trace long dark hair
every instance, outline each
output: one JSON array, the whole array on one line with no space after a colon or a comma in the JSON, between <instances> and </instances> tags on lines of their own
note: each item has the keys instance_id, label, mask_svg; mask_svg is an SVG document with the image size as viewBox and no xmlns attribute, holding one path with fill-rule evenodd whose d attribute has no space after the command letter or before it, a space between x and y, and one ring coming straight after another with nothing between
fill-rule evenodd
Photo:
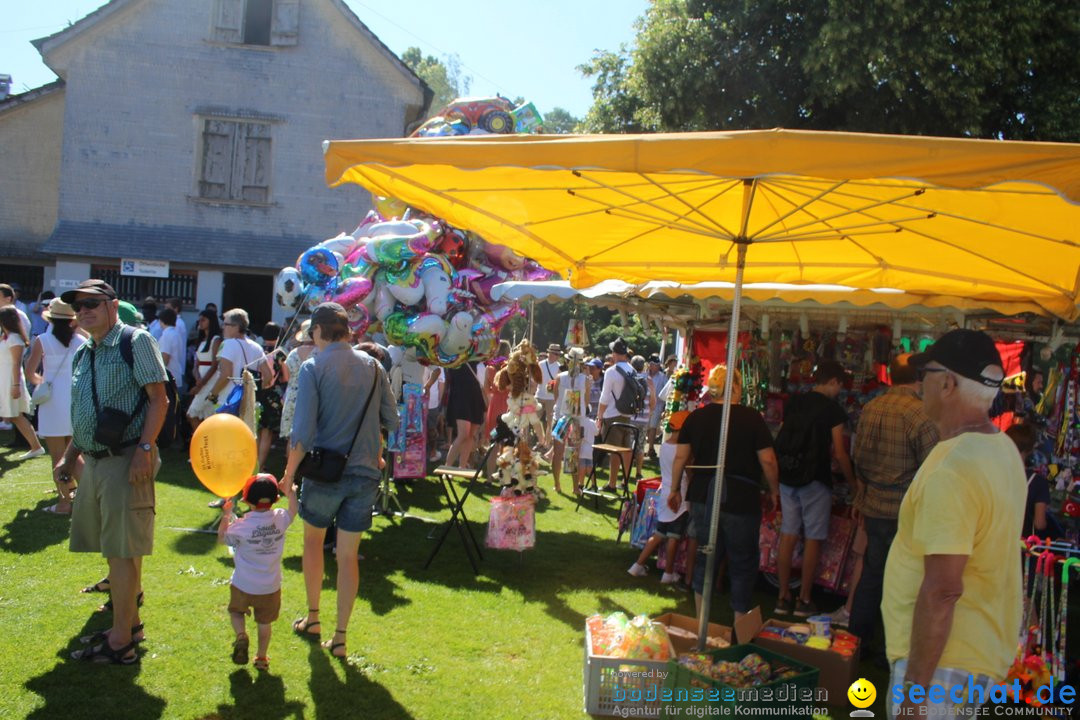
<instances>
[{"instance_id":1,"label":"long dark hair","mask_svg":"<svg viewBox=\"0 0 1080 720\"><path fill-rule=\"evenodd\" d=\"M24 344L28 343L28 338L17 310L14 306L6 306L0 309L0 326L6 334L16 333L22 338Z\"/></svg>"},{"instance_id":2,"label":"long dark hair","mask_svg":"<svg viewBox=\"0 0 1080 720\"><path fill-rule=\"evenodd\" d=\"M64 347L68 347L74 334L74 330L71 320L66 318L54 318L51 320L52 326L52 334Z\"/></svg>"},{"instance_id":3,"label":"long dark hair","mask_svg":"<svg viewBox=\"0 0 1080 720\"><path fill-rule=\"evenodd\" d=\"M203 317L208 319L208 327L205 336L202 330L199 331L199 339L206 341L200 351L203 352L209 351L213 337L221 335L221 325L216 313L207 309L205 309L199 313L199 317Z\"/></svg>"}]
</instances>

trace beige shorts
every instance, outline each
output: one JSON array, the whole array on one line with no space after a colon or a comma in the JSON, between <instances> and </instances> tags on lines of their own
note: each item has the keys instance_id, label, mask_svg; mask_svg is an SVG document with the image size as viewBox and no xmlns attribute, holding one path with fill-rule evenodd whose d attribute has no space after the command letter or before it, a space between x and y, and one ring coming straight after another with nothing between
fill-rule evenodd
<instances>
[{"instance_id":1,"label":"beige shorts","mask_svg":"<svg viewBox=\"0 0 1080 720\"><path fill-rule=\"evenodd\" d=\"M132 558L152 554L155 513L155 485L153 480L132 485L129 481L129 468L135 452L144 452L132 446L115 456L98 459L85 456L85 464L73 505L69 549L74 552L100 552L105 558ZM154 453L154 477L160 469L161 462L155 448Z\"/></svg>"},{"instance_id":2,"label":"beige shorts","mask_svg":"<svg viewBox=\"0 0 1080 720\"><path fill-rule=\"evenodd\" d=\"M268 594L251 594L241 590L230 584L230 601L228 607L229 613L247 614L247 610L251 607L256 624L268 624L276 621L279 615L281 603L281 593L280 589Z\"/></svg>"}]
</instances>

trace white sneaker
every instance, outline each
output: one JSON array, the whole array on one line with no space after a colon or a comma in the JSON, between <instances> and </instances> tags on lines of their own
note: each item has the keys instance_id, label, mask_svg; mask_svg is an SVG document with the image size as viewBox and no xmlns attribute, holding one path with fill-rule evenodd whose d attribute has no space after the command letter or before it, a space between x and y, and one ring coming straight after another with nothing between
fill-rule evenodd
<instances>
[{"instance_id":1,"label":"white sneaker","mask_svg":"<svg viewBox=\"0 0 1080 720\"><path fill-rule=\"evenodd\" d=\"M845 606L842 606L842 607L830 614L831 622L832 625L845 628L849 626L850 616Z\"/></svg>"},{"instance_id":2,"label":"white sneaker","mask_svg":"<svg viewBox=\"0 0 1080 720\"><path fill-rule=\"evenodd\" d=\"M638 577L645 577L648 573L647 569L643 566L636 562L626 571L633 576Z\"/></svg>"},{"instance_id":3,"label":"white sneaker","mask_svg":"<svg viewBox=\"0 0 1080 720\"><path fill-rule=\"evenodd\" d=\"M664 572L661 579L661 584L676 584L682 579L678 573L672 573Z\"/></svg>"},{"instance_id":4,"label":"white sneaker","mask_svg":"<svg viewBox=\"0 0 1080 720\"><path fill-rule=\"evenodd\" d=\"M16 459L21 460L26 460L38 457L44 455L46 451L45 451L44 447L40 447L36 450L31 450L21 455Z\"/></svg>"}]
</instances>

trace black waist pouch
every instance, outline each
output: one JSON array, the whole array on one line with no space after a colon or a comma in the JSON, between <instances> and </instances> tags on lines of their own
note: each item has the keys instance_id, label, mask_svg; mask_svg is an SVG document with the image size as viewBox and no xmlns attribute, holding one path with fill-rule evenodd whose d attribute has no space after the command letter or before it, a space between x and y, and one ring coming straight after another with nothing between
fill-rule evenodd
<instances>
[{"instance_id":1,"label":"black waist pouch","mask_svg":"<svg viewBox=\"0 0 1080 720\"><path fill-rule=\"evenodd\" d=\"M108 448L113 449L119 448L124 440L124 434L131 422L131 416L120 410L113 408L105 407L98 411L97 418L97 423L94 434L94 441Z\"/></svg>"}]
</instances>

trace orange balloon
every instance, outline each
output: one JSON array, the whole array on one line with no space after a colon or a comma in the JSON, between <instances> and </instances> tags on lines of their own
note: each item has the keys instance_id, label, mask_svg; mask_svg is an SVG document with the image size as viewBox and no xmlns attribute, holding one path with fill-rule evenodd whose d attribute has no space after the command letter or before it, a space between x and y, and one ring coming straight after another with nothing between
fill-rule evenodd
<instances>
[{"instance_id":1,"label":"orange balloon","mask_svg":"<svg viewBox=\"0 0 1080 720\"><path fill-rule=\"evenodd\" d=\"M232 497L241 490L246 480L254 471L257 459L255 436L243 421L231 414L221 413L210 416L200 424L193 435L190 445L191 465L198 479L212 492L222 498Z\"/></svg>"}]
</instances>

